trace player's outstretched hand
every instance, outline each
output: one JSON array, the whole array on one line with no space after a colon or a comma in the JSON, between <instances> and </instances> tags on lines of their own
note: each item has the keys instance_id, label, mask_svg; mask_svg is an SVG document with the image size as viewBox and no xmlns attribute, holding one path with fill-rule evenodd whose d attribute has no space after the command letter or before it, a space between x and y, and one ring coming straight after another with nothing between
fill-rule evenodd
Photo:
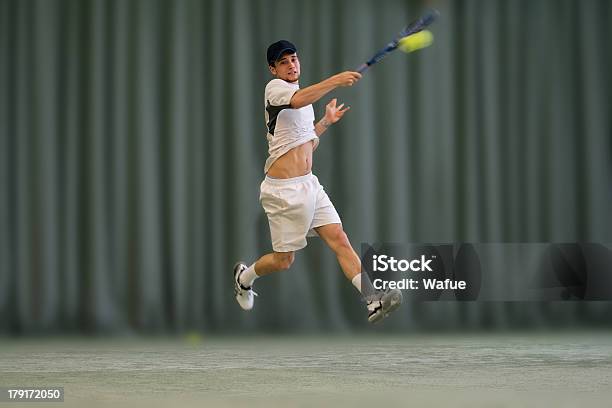
<instances>
[{"instance_id":1,"label":"player's outstretched hand","mask_svg":"<svg viewBox=\"0 0 612 408\"><path fill-rule=\"evenodd\" d=\"M346 87L351 86L361 79L362 75L360 73L353 71L346 71L335 75L333 77L337 85L341 87Z\"/></svg>"},{"instance_id":2,"label":"player's outstretched hand","mask_svg":"<svg viewBox=\"0 0 612 408\"><path fill-rule=\"evenodd\" d=\"M344 103L337 106L337 100L338 99L334 98L326 105L325 118L328 123L333 124L337 122L342 118L346 111L350 110L350 106L344 107Z\"/></svg>"}]
</instances>

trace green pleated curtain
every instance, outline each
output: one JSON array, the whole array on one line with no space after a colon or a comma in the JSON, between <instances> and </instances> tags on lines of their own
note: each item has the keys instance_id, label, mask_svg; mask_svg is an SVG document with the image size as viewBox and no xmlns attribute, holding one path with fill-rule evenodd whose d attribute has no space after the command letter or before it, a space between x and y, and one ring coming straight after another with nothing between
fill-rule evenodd
<instances>
[{"instance_id":1,"label":"green pleated curtain","mask_svg":"<svg viewBox=\"0 0 612 408\"><path fill-rule=\"evenodd\" d=\"M355 290L343 276L331 251L315 238L298 256L292 270L257 281L257 305L250 314L240 311L233 298L230 269L238 258L250 262L271 249L267 221L257 199L266 155L263 90L270 77L265 60L266 45L282 37L298 44L304 87L337 72L357 67L429 4L441 10L433 47L411 55L395 53L369 71L357 86L333 92L314 106L318 117L332 96L352 106L349 114L322 137L313 168L338 209L349 237L358 250L361 242L612 242L612 148L611 83L612 3L608 0L443 0L436 2L346 0L342 1L186 0L0 0L0 334L166 332L343 331L366 327L365 312ZM612 325L610 303L430 303L407 304L383 330L399 330Z\"/></svg>"}]
</instances>

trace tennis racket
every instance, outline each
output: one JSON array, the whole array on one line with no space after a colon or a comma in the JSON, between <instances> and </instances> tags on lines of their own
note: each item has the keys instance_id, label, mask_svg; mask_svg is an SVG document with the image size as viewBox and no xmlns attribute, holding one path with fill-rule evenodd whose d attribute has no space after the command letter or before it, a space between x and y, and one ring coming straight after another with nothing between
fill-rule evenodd
<instances>
[{"instance_id":1,"label":"tennis racket","mask_svg":"<svg viewBox=\"0 0 612 408\"><path fill-rule=\"evenodd\" d=\"M356 71L363 74L367 69L381 60L391 52L398 48L399 42L403 38L421 31L434 22L439 15L438 11L434 9L429 9L418 19L414 21L397 34L397 36L382 49L366 62L358 67Z\"/></svg>"}]
</instances>

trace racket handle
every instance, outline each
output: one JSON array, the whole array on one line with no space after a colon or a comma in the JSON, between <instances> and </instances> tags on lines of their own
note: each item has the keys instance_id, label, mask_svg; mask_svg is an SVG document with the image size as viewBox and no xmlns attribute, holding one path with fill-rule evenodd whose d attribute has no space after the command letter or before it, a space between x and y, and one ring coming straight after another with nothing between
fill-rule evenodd
<instances>
[{"instance_id":1,"label":"racket handle","mask_svg":"<svg viewBox=\"0 0 612 408\"><path fill-rule=\"evenodd\" d=\"M361 65L355 70L361 74L365 72L369 67L370 66L366 63L365 63Z\"/></svg>"},{"instance_id":2,"label":"racket handle","mask_svg":"<svg viewBox=\"0 0 612 408\"><path fill-rule=\"evenodd\" d=\"M388 54L392 51L398 47L398 41L393 41L389 43L384 48L378 52L371 58L365 63L360 66L357 70L360 74L364 72L371 66L375 64L384 58Z\"/></svg>"}]
</instances>

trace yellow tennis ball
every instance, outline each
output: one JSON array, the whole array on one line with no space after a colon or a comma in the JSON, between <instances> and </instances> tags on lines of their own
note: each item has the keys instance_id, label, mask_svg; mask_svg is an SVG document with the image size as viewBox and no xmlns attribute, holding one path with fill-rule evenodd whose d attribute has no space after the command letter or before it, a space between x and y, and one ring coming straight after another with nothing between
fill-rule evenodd
<instances>
[{"instance_id":1,"label":"yellow tennis ball","mask_svg":"<svg viewBox=\"0 0 612 408\"><path fill-rule=\"evenodd\" d=\"M404 52L409 53L420 49L425 48L432 44L433 40L433 35L429 30L424 30L406 37L402 38L399 43L398 48Z\"/></svg>"},{"instance_id":2,"label":"yellow tennis ball","mask_svg":"<svg viewBox=\"0 0 612 408\"><path fill-rule=\"evenodd\" d=\"M193 331L186 334L185 339L188 343L192 345L196 345L202 342L202 336L197 332Z\"/></svg>"}]
</instances>

